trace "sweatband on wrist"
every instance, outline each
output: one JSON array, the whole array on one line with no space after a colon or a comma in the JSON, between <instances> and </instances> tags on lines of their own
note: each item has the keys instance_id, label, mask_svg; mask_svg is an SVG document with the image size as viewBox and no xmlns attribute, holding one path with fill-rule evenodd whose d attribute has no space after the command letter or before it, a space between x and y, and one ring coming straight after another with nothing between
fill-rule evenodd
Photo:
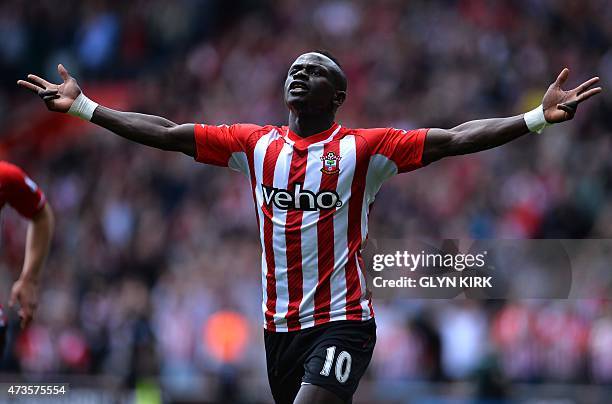
<instances>
[{"instance_id":1,"label":"sweatband on wrist","mask_svg":"<svg viewBox=\"0 0 612 404\"><path fill-rule=\"evenodd\" d=\"M524 114L524 119L528 129L532 132L541 133L544 128L551 125L546 120L544 114L543 105L539 105L539 106L532 110Z\"/></svg>"},{"instance_id":2,"label":"sweatband on wrist","mask_svg":"<svg viewBox=\"0 0 612 404\"><path fill-rule=\"evenodd\" d=\"M94 111L99 104L91 100L87 97L81 92L77 98L73 102L67 113L74 116L90 121L92 117Z\"/></svg>"}]
</instances>

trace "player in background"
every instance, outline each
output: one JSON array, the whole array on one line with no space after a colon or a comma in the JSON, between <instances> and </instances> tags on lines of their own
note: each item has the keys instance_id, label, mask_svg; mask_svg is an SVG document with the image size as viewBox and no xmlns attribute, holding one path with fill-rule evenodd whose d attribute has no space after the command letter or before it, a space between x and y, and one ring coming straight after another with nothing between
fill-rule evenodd
<instances>
[{"instance_id":1,"label":"player in background","mask_svg":"<svg viewBox=\"0 0 612 404\"><path fill-rule=\"evenodd\" d=\"M19 306L18 313L21 319L22 328L27 326L32 320L37 306L39 285L41 270L48 254L54 226L54 219L52 211L44 195L35 182L28 177L19 167L4 161L0 161L0 211L7 203L13 208L24 218L28 220L24 262L21 273L17 281L13 284L10 294L9 306L13 307L17 302ZM0 358L4 350L6 327L6 316L0 303L0 354Z\"/></svg>"},{"instance_id":2,"label":"player in background","mask_svg":"<svg viewBox=\"0 0 612 404\"><path fill-rule=\"evenodd\" d=\"M284 98L289 111L289 126L177 124L162 117L115 110L99 105L85 96L75 80L61 64L57 69L63 81L59 86L32 74L17 83L40 96L49 110L71 114L90 121L132 141L165 150L183 152L200 162L229 167L241 172L250 180L259 225L262 251L262 285L265 343L270 387L277 403L349 403L370 361L376 338L373 308L363 275L362 245L367 236L368 211L382 183L395 174L414 170L444 157L477 152L501 145L532 132L539 132L546 126L572 119L580 103L600 92L601 88L591 88L599 79L595 77L568 91L561 89L570 71L565 68L547 90L539 107L527 113L511 117L470 121L449 129L404 130L392 128L358 129L342 128L335 120L336 111L346 99L347 81L342 68L332 55L325 52L311 52L299 56L289 69L284 86Z\"/></svg>"}]
</instances>

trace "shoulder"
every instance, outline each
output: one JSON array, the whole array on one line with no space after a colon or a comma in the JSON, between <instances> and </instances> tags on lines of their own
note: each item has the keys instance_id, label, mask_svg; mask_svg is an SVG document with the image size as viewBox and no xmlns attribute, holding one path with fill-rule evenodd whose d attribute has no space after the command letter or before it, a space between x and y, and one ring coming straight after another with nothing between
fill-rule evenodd
<instances>
[{"instance_id":1,"label":"shoulder","mask_svg":"<svg viewBox=\"0 0 612 404\"><path fill-rule=\"evenodd\" d=\"M354 129L346 128L346 134L355 136L364 140L369 143L374 143L379 141L385 137L389 132L395 130L392 128L356 128Z\"/></svg>"},{"instance_id":2,"label":"shoulder","mask_svg":"<svg viewBox=\"0 0 612 404\"><path fill-rule=\"evenodd\" d=\"M252 136L262 136L266 133L274 129L280 130L280 128L270 125L261 125L246 123L238 123L234 124L221 124L217 125L209 124L196 124L195 127L196 134L217 133L224 133L236 138L246 139Z\"/></svg>"},{"instance_id":3,"label":"shoulder","mask_svg":"<svg viewBox=\"0 0 612 404\"><path fill-rule=\"evenodd\" d=\"M390 128L357 128L355 129L349 129L347 130L352 131L357 135L364 136L364 137L379 136L383 135L389 131L394 129Z\"/></svg>"},{"instance_id":4,"label":"shoulder","mask_svg":"<svg viewBox=\"0 0 612 404\"><path fill-rule=\"evenodd\" d=\"M248 128L245 128L245 133L250 143L256 143L266 136L269 142L277 139L282 138L288 133L288 126L264 125L248 125Z\"/></svg>"},{"instance_id":5,"label":"shoulder","mask_svg":"<svg viewBox=\"0 0 612 404\"><path fill-rule=\"evenodd\" d=\"M370 150L375 149L386 137L389 132L393 130L392 128L346 128L342 127L343 132L341 135L342 138L349 136L353 136L355 138L355 142L364 146Z\"/></svg>"},{"instance_id":6,"label":"shoulder","mask_svg":"<svg viewBox=\"0 0 612 404\"><path fill-rule=\"evenodd\" d=\"M20 192L26 190L34 193L39 192L39 187L21 168L13 164L4 161L0 161L0 185L8 191L19 193Z\"/></svg>"},{"instance_id":7,"label":"shoulder","mask_svg":"<svg viewBox=\"0 0 612 404\"><path fill-rule=\"evenodd\" d=\"M276 134L281 136L287 132L288 128L285 126L265 125L261 126L257 125L249 124L249 130L251 133L260 137L270 134Z\"/></svg>"},{"instance_id":8,"label":"shoulder","mask_svg":"<svg viewBox=\"0 0 612 404\"><path fill-rule=\"evenodd\" d=\"M287 132L287 128L283 126L267 125L243 124L238 124L241 126L240 130L242 134L241 138L252 148L266 136L268 143L284 136Z\"/></svg>"},{"instance_id":9,"label":"shoulder","mask_svg":"<svg viewBox=\"0 0 612 404\"><path fill-rule=\"evenodd\" d=\"M5 161L0 161L0 181L7 183L12 183L16 181L20 181L24 179L25 175L22 169L15 165Z\"/></svg>"},{"instance_id":10,"label":"shoulder","mask_svg":"<svg viewBox=\"0 0 612 404\"><path fill-rule=\"evenodd\" d=\"M386 127L384 128L351 129L353 130L355 135L364 138L369 143L373 145L381 143L392 143L405 140L409 140L422 135L426 134L428 129L402 129L390 127Z\"/></svg>"}]
</instances>

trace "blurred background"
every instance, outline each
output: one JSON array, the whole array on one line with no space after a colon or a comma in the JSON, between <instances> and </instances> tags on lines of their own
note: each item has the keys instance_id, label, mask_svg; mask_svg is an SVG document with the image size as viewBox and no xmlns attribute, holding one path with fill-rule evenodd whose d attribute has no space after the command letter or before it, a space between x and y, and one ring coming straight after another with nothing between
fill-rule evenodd
<instances>
[{"instance_id":1,"label":"blurred background","mask_svg":"<svg viewBox=\"0 0 612 404\"><path fill-rule=\"evenodd\" d=\"M64 381L72 384L72 401L87 397L94 402L213 402L240 403L271 402L266 376L262 332L259 243L250 191L246 179L230 170L196 164L188 157L133 144L83 121L47 112L40 100L14 84L30 72L58 82L57 63L64 63L91 99L112 107L161 115L177 122L286 124L287 112L282 101L282 84L288 67L301 52L325 47L338 56L349 79L348 98L337 120L346 127L450 127L471 119L519 114L536 106L550 83L565 65L571 69L569 88L594 75L602 76L604 93L582 106L575 120L481 154L447 159L418 171L393 178L382 189L371 213L371 238L612 238L612 45L612 4L606 0L433 1L253 0L40 1L4 0L0 5L0 158L21 165L44 190L57 216L56 235L45 271L36 323L19 333L13 317L9 348L1 365L0 381ZM604 295L572 300L374 300L378 329L378 345L355 398L355 403L470 402L606 402L612 394L612 305ZM1 211L0 300L6 305L9 288L22 266L26 223L8 208Z\"/></svg>"}]
</instances>

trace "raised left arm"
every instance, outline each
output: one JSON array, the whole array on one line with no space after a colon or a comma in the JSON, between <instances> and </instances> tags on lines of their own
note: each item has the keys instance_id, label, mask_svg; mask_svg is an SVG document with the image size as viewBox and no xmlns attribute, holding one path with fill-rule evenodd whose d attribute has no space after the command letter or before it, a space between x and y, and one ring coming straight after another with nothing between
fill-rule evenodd
<instances>
[{"instance_id":1,"label":"raised left arm","mask_svg":"<svg viewBox=\"0 0 612 404\"><path fill-rule=\"evenodd\" d=\"M533 131L541 131L544 126L572 119L577 109L578 104L597 94L602 91L601 87L589 88L599 81L599 77L595 77L583 83L572 90L566 91L560 88L565 82L570 72L566 67L549 87L543 98L542 105L529 113L511 117L477 120L464 123L451 129L442 129L434 128L430 129L426 137L423 155L423 163L427 164L448 156L467 154L489 149L506 143Z\"/></svg>"}]
</instances>

